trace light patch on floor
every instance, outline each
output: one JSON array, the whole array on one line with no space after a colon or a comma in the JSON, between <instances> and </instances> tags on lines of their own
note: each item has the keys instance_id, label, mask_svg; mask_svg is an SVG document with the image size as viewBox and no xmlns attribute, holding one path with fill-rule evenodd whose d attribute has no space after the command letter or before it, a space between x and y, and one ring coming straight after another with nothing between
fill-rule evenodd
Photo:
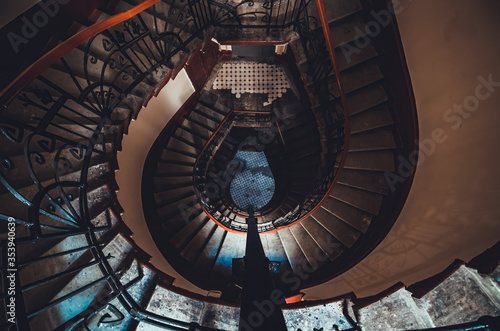
<instances>
[{"instance_id":1,"label":"light patch on floor","mask_svg":"<svg viewBox=\"0 0 500 331\"><path fill-rule=\"evenodd\" d=\"M230 89L232 93L239 99L243 93L260 93L268 95L268 101L264 102L264 106L270 105L275 100L282 97L290 87L290 85L282 68L274 64L260 63L252 61L240 61L224 63L222 67L218 70L217 76L213 84L213 89Z\"/></svg>"}]
</instances>

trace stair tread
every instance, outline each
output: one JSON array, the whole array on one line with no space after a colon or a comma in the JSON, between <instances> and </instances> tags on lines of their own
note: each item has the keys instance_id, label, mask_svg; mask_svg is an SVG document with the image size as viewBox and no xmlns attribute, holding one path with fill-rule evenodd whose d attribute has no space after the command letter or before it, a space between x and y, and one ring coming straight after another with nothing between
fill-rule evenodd
<instances>
[{"instance_id":1,"label":"stair tread","mask_svg":"<svg viewBox=\"0 0 500 331\"><path fill-rule=\"evenodd\" d=\"M354 188L340 184L334 185L334 187L329 197L333 197L338 200L360 209L370 213L374 215L378 215L378 214L382 200L382 195Z\"/></svg>"},{"instance_id":2,"label":"stair tread","mask_svg":"<svg viewBox=\"0 0 500 331\"><path fill-rule=\"evenodd\" d=\"M364 110L371 108L384 102L388 100L388 98L384 88L379 84L377 83L352 92L347 95L347 99L349 110L350 116L354 115Z\"/></svg>"},{"instance_id":3,"label":"stair tread","mask_svg":"<svg viewBox=\"0 0 500 331\"><path fill-rule=\"evenodd\" d=\"M183 246L187 244L190 237L194 236L199 229L207 222L208 218L202 210L198 208L197 211L198 215L193 215L194 210L183 214L184 226L170 238L170 242L175 246L177 250L181 250Z\"/></svg>"},{"instance_id":4,"label":"stair tread","mask_svg":"<svg viewBox=\"0 0 500 331\"><path fill-rule=\"evenodd\" d=\"M316 269L322 265L328 260L328 256L321 248L317 243L309 234L300 223L293 225L289 227L290 231L294 237L302 251L308 262L312 267Z\"/></svg>"},{"instance_id":5,"label":"stair tread","mask_svg":"<svg viewBox=\"0 0 500 331\"><path fill-rule=\"evenodd\" d=\"M363 151L376 150L393 149L397 148L397 147L392 130L384 128L365 132L350 135L351 136L349 147L349 152L356 151Z\"/></svg>"},{"instance_id":6,"label":"stair tread","mask_svg":"<svg viewBox=\"0 0 500 331\"><path fill-rule=\"evenodd\" d=\"M349 186L372 192L386 195L388 192L388 185L383 174L383 173L372 171L359 170L347 169L343 169L339 177L338 183Z\"/></svg>"},{"instance_id":7,"label":"stair tread","mask_svg":"<svg viewBox=\"0 0 500 331\"><path fill-rule=\"evenodd\" d=\"M210 278L217 279L225 285L225 279L231 278L232 270L232 258L242 258L245 254L245 250L246 236L242 234L238 234L231 232L227 232L225 237L224 242L217 257L217 259L210 273Z\"/></svg>"},{"instance_id":8,"label":"stair tread","mask_svg":"<svg viewBox=\"0 0 500 331\"><path fill-rule=\"evenodd\" d=\"M346 247L348 248L352 247L359 237L362 234L353 228L324 209L323 208L319 208L310 216L315 220L322 226L340 242Z\"/></svg>"},{"instance_id":9,"label":"stair tread","mask_svg":"<svg viewBox=\"0 0 500 331\"><path fill-rule=\"evenodd\" d=\"M343 221L358 231L362 233L366 233L371 222L372 215L365 212L357 208L352 206L330 197L328 197L323 203L321 207L326 210L330 213Z\"/></svg>"},{"instance_id":10,"label":"stair tread","mask_svg":"<svg viewBox=\"0 0 500 331\"><path fill-rule=\"evenodd\" d=\"M268 233L260 234L264 250L266 257L268 257L270 261L280 262L280 268L282 271L290 269L291 267L288 261L288 259L282 244L279 236L277 232Z\"/></svg>"},{"instance_id":11,"label":"stair tread","mask_svg":"<svg viewBox=\"0 0 500 331\"><path fill-rule=\"evenodd\" d=\"M212 268L215 262L219 252L221 246L227 233L227 231L220 227L216 225L215 230L208 240L206 244L193 266L194 269L199 271L201 275L202 274L208 274Z\"/></svg>"},{"instance_id":12,"label":"stair tread","mask_svg":"<svg viewBox=\"0 0 500 331\"><path fill-rule=\"evenodd\" d=\"M386 104L383 104L356 114L350 117L350 122L351 134L357 133L391 125L395 123Z\"/></svg>"},{"instance_id":13,"label":"stair tread","mask_svg":"<svg viewBox=\"0 0 500 331\"><path fill-rule=\"evenodd\" d=\"M213 221L208 221L201 227L195 235L183 249L180 253L181 256L189 262L194 263L201 253L201 251L213 232L218 227Z\"/></svg>"},{"instance_id":14,"label":"stair tread","mask_svg":"<svg viewBox=\"0 0 500 331\"><path fill-rule=\"evenodd\" d=\"M363 170L385 171L394 172L395 167L394 162L394 155L392 151L381 150L383 151L373 151L353 152L349 152L346 159L345 168Z\"/></svg>"},{"instance_id":15,"label":"stair tread","mask_svg":"<svg viewBox=\"0 0 500 331\"><path fill-rule=\"evenodd\" d=\"M195 201L197 203L196 195L192 192L187 192L182 195L176 195L168 200L161 201L162 205L157 207L157 213L163 218L168 218L173 214L177 215L181 211L184 206L188 206Z\"/></svg>"},{"instance_id":16,"label":"stair tread","mask_svg":"<svg viewBox=\"0 0 500 331\"><path fill-rule=\"evenodd\" d=\"M304 268L309 266L306 258L302 250L296 241L294 237L289 228L282 228L278 233L290 264L294 273L301 273Z\"/></svg>"},{"instance_id":17,"label":"stair tread","mask_svg":"<svg viewBox=\"0 0 500 331\"><path fill-rule=\"evenodd\" d=\"M315 241L320 248L326 253L331 261L335 260L343 251L343 246L341 242L337 239L312 217L308 217L300 223L301 225L309 234Z\"/></svg>"}]
</instances>

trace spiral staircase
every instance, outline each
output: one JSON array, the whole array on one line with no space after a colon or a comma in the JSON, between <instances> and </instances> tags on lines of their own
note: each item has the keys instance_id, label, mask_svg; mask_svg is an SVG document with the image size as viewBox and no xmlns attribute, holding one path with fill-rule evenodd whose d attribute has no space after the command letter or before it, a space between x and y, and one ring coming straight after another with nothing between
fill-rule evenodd
<instances>
[{"instance_id":1,"label":"spiral staircase","mask_svg":"<svg viewBox=\"0 0 500 331\"><path fill-rule=\"evenodd\" d=\"M300 290L336 277L366 256L389 231L405 201L411 180L391 190L383 174L397 170L397 152L413 150L417 134L413 101L395 87L393 64L404 69L405 63L388 61L389 50L373 42L348 59L342 52L343 47L356 45L357 29L365 30L372 1L331 1L324 12L309 1L291 1L262 7L258 15L250 6L219 1L156 1L120 0L100 9L99 19L48 53L55 60L31 67L2 91L0 150L1 159L0 216L2 220L2 327L7 330L240 330L241 281L236 276L235 259L244 257L248 213L233 202L227 192L211 197L205 186L211 176L227 170L248 133L258 136L259 130L270 129L276 134L264 149L276 182L276 197L255 214L264 252L277 269L273 269L275 285L288 298L300 297ZM442 273L406 288L401 283L374 297L358 299L352 294L319 302L299 302L282 305L288 330L393 330L421 329L467 323L449 330L471 327L493 330L499 320L479 317L500 314L498 245L466 264L458 261ZM174 286L174 279L149 263L150 257L131 238L131 232L121 218L122 208L116 196L117 152L132 120L138 119L139 113L185 66L198 90L178 112L155 141L146 161L143 176L143 208L149 230L165 259L185 278L202 289L221 291L220 299L199 295ZM284 69L293 89L270 105L252 107L252 114L240 114L242 101L213 87L214 76L223 61L231 61L211 39L215 36L222 45L250 33L277 43L287 39L289 51L273 60ZM203 62L207 75L201 78L194 71L201 54L215 52L217 61ZM15 321L8 320L11 301L15 301ZM460 299L470 303L466 314L461 310ZM323 29L317 16L327 19L328 29ZM10 254L15 231L15 263Z\"/></svg>"}]
</instances>

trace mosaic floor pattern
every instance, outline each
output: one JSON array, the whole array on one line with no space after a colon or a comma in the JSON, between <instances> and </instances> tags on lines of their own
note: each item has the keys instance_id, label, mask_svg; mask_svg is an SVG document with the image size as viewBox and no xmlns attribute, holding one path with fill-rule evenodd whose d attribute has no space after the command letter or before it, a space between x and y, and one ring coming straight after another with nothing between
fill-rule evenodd
<instances>
[{"instance_id":1,"label":"mosaic floor pattern","mask_svg":"<svg viewBox=\"0 0 500 331\"><path fill-rule=\"evenodd\" d=\"M241 163L242 167L232 180L230 184L230 190L231 196L238 207L247 210L252 206L256 210L262 208L270 201L274 194L275 190L275 182L268 162L264 152L237 151L234 160Z\"/></svg>"},{"instance_id":2,"label":"mosaic floor pattern","mask_svg":"<svg viewBox=\"0 0 500 331\"><path fill-rule=\"evenodd\" d=\"M230 89L232 93L236 95L237 99L241 97L242 93L260 93L268 95L268 101L264 102L264 106L270 105L275 100L282 97L290 87L290 85L282 68L274 64L260 63L251 61L225 62L218 72L215 80L213 84L213 89Z\"/></svg>"}]
</instances>

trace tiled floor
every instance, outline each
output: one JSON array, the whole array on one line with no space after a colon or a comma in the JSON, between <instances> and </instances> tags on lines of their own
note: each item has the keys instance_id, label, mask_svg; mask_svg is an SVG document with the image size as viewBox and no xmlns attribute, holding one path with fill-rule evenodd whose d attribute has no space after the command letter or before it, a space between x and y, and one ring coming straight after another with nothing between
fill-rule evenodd
<instances>
[{"instance_id":1,"label":"tiled floor","mask_svg":"<svg viewBox=\"0 0 500 331\"><path fill-rule=\"evenodd\" d=\"M291 87L282 68L273 64L261 63L250 61L240 61L224 63L218 73L213 85L213 89L230 89L233 94L239 99L243 93L257 93L268 94L268 101L264 102L264 106L270 105L275 100L280 97Z\"/></svg>"},{"instance_id":2,"label":"tiled floor","mask_svg":"<svg viewBox=\"0 0 500 331\"><path fill-rule=\"evenodd\" d=\"M262 208L270 201L274 194L275 190L275 181L264 152L237 151L233 161L241 162L242 166L232 180L230 186L230 190L231 196L238 207L247 210L252 206L256 210Z\"/></svg>"}]
</instances>

